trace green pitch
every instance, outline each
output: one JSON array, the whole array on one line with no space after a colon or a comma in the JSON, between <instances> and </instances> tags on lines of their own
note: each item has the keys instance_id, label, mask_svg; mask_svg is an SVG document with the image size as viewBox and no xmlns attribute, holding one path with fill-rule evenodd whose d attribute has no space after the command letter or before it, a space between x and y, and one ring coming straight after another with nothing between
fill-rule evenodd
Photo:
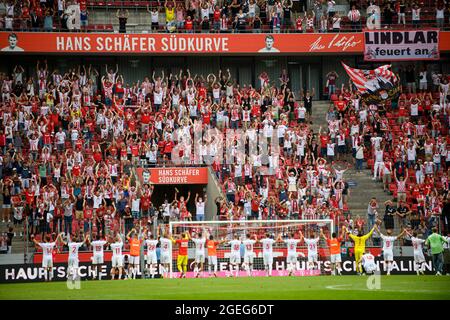
<instances>
[{"instance_id":1,"label":"green pitch","mask_svg":"<svg viewBox=\"0 0 450 320\"><path fill-rule=\"evenodd\" d=\"M66 282L40 283L8 284L0 284L0 299L126 299L229 299L233 300L244 299L266 299L270 300L283 299L424 299L450 299L450 276L382 276L379 290L371 290L366 287L368 276L344 276L340 277L320 276L318 277L223 278L183 279L124 280L81 281L80 289L68 290Z\"/></svg>"}]
</instances>

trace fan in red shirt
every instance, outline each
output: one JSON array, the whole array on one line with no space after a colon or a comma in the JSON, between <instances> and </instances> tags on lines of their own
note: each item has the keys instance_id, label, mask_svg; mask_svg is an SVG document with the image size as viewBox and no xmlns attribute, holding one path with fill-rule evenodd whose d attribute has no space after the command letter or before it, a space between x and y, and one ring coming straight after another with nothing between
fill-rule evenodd
<instances>
[{"instance_id":1,"label":"fan in red shirt","mask_svg":"<svg viewBox=\"0 0 450 320\"><path fill-rule=\"evenodd\" d=\"M329 141L329 137L326 133L322 133L322 135L319 130L320 137L321 155L321 157L325 157L327 154L327 146Z\"/></svg>"},{"instance_id":2,"label":"fan in red shirt","mask_svg":"<svg viewBox=\"0 0 450 320\"><path fill-rule=\"evenodd\" d=\"M164 153L170 161L171 158L171 154L174 147L174 142L170 140L168 140L164 145Z\"/></svg>"},{"instance_id":3,"label":"fan in red shirt","mask_svg":"<svg viewBox=\"0 0 450 320\"><path fill-rule=\"evenodd\" d=\"M296 32L299 33L303 33L303 19L300 14L296 20Z\"/></svg>"},{"instance_id":4,"label":"fan in red shirt","mask_svg":"<svg viewBox=\"0 0 450 320\"><path fill-rule=\"evenodd\" d=\"M190 16L188 16L186 21L185 22L185 30L188 31L192 31L193 29L193 21L192 21Z\"/></svg>"},{"instance_id":5,"label":"fan in red shirt","mask_svg":"<svg viewBox=\"0 0 450 320\"><path fill-rule=\"evenodd\" d=\"M25 192L25 197L26 203L30 210L33 206L35 201L35 192L29 188L27 188Z\"/></svg>"},{"instance_id":6,"label":"fan in red shirt","mask_svg":"<svg viewBox=\"0 0 450 320\"><path fill-rule=\"evenodd\" d=\"M339 100L335 101L334 104L336 108L341 114L344 113L347 107L347 105L345 101L343 100L343 96L339 96Z\"/></svg>"}]
</instances>

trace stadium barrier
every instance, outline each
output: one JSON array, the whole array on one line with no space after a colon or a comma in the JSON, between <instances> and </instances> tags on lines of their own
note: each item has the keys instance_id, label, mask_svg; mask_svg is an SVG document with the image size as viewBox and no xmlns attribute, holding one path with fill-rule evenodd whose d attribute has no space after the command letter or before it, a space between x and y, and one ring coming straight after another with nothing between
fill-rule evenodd
<instances>
[{"instance_id":1,"label":"stadium barrier","mask_svg":"<svg viewBox=\"0 0 450 320\"><path fill-rule=\"evenodd\" d=\"M0 283L40 282L45 282L45 271L40 265L32 265L17 264L13 265L0 265ZM411 275L415 274L413 257L395 257L391 274L394 275ZM84 262L79 264L79 270L80 280L88 280L92 279L94 272L93 264ZM67 263L58 263L54 265L54 281L67 281ZM280 256L274 259L274 276L283 276L287 275L286 266L286 260ZM356 275L356 268L354 260L348 257L343 257L342 261L343 275ZM110 279L111 262L106 262L101 268L102 275L103 279ZM219 274L225 275L228 268L228 258L219 259ZM310 271L306 267L306 261L301 261L298 275L311 275ZM432 262L428 258L425 265L425 274L432 275ZM376 263L381 270L385 272L383 257L376 257ZM330 267L331 265L329 260L319 262L324 265L323 269L327 274L331 271ZM159 264L154 278L160 278ZM142 275L140 269L137 274L139 279ZM189 266L193 263L194 259L189 259ZM208 277L208 272L204 272L203 277Z\"/></svg>"}]
</instances>

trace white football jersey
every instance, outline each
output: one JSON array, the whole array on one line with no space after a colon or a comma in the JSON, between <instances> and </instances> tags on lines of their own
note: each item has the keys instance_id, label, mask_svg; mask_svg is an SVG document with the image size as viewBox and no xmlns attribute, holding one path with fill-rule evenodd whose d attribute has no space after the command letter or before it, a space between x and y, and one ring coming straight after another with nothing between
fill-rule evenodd
<instances>
[{"instance_id":1,"label":"white football jersey","mask_svg":"<svg viewBox=\"0 0 450 320\"><path fill-rule=\"evenodd\" d=\"M148 255L156 253L156 249L158 241L156 240L146 240L145 242L147 246L147 253Z\"/></svg>"},{"instance_id":2,"label":"white football jersey","mask_svg":"<svg viewBox=\"0 0 450 320\"><path fill-rule=\"evenodd\" d=\"M52 243L39 243L39 246L42 248L43 252L43 258L52 258L52 255L53 249L56 243L54 242L50 242Z\"/></svg>"},{"instance_id":3,"label":"white football jersey","mask_svg":"<svg viewBox=\"0 0 450 320\"><path fill-rule=\"evenodd\" d=\"M170 239L166 238L160 238L161 248L161 250L163 254L167 254L171 253L172 247L172 241Z\"/></svg>"},{"instance_id":4,"label":"white football jersey","mask_svg":"<svg viewBox=\"0 0 450 320\"><path fill-rule=\"evenodd\" d=\"M383 239L383 251L386 252L386 251L391 252L393 249L394 241L398 238L395 236L386 236L381 234L381 238Z\"/></svg>"},{"instance_id":5,"label":"white football jersey","mask_svg":"<svg viewBox=\"0 0 450 320\"><path fill-rule=\"evenodd\" d=\"M297 250L297 245L299 241L298 239L288 239L283 241L286 243L288 251L288 254L296 254Z\"/></svg>"},{"instance_id":6,"label":"white football jersey","mask_svg":"<svg viewBox=\"0 0 450 320\"><path fill-rule=\"evenodd\" d=\"M261 241L263 248L263 253L268 254L272 254L273 250L273 245L275 242L276 241L270 238L264 238L266 239L262 239Z\"/></svg>"},{"instance_id":7,"label":"white football jersey","mask_svg":"<svg viewBox=\"0 0 450 320\"><path fill-rule=\"evenodd\" d=\"M233 240L229 242L231 246L231 253L236 254L240 254L240 249L241 241L239 240Z\"/></svg>"},{"instance_id":8,"label":"white football jersey","mask_svg":"<svg viewBox=\"0 0 450 320\"><path fill-rule=\"evenodd\" d=\"M78 253L79 249L82 245L84 243L80 242L70 242L69 244L68 242L69 254L69 258L73 258L77 259L78 257Z\"/></svg>"},{"instance_id":9,"label":"white football jersey","mask_svg":"<svg viewBox=\"0 0 450 320\"><path fill-rule=\"evenodd\" d=\"M115 242L117 243L112 243L110 246L112 250L113 254L113 256L122 256L122 251L123 243L121 242Z\"/></svg>"},{"instance_id":10,"label":"white football jersey","mask_svg":"<svg viewBox=\"0 0 450 320\"><path fill-rule=\"evenodd\" d=\"M256 241L254 240L246 239L248 240L244 240L243 243L245 247L245 254L249 253L253 253L253 247Z\"/></svg>"},{"instance_id":11,"label":"white football jersey","mask_svg":"<svg viewBox=\"0 0 450 320\"><path fill-rule=\"evenodd\" d=\"M305 238L304 240L307 246L308 252L308 254L313 255L317 254L317 244L319 240L319 238L311 239L307 239Z\"/></svg>"},{"instance_id":12,"label":"white football jersey","mask_svg":"<svg viewBox=\"0 0 450 320\"><path fill-rule=\"evenodd\" d=\"M368 254L364 254L362 257L362 261L363 265L367 268L369 266L375 266L375 259L373 255L369 253Z\"/></svg>"},{"instance_id":13,"label":"white football jersey","mask_svg":"<svg viewBox=\"0 0 450 320\"><path fill-rule=\"evenodd\" d=\"M206 238L196 238L191 240L195 243L195 251L197 254L204 253L205 247Z\"/></svg>"},{"instance_id":14,"label":"white football jersey","mask_svg":"<svg viewBox=\"0 0 450 320\"><path fill-rule=\"evenodd\" d=\"M422 252L423 247L423 243L425 243L425 240L415 237L411 237L411 239L415 254L417 252Z\"/></svg>"},{"instance_id":15,"label":"white football jersey","mask_svg":"<svg viewBox=\"0 0 450 320\"><path fill-rule=\"evenodd\" d=\"M93 252L95 254L99 254L103 255L104 246L107 242L104 240L97 240L92 242Z\"/></svg>"}]
</instances>

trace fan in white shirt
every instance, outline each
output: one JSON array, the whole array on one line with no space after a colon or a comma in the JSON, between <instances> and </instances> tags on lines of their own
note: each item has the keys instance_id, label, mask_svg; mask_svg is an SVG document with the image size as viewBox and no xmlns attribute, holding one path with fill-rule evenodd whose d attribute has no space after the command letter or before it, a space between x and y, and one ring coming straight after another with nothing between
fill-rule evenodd
<instances>
[{"instance_id":1,"label":"fan in white shirt","mask_svg":"<svg viewBox=\"0 0 450 320\"><path fill-rule=\"evenodd\" d=\"M86 236L82 242L73 242L69 240L68 242L63 241L64 245L67 245L69 250L67 279L70 276L72 276L72 281L75 281L78 277L79 279L79 260L78 253L79 249L87 240L87 234Z\"/></svg>"},{"instance_id":2,"label":"fan in white shirt","mask_svg":"<svg viewBox=\"0 0 450 320\"><path fill-rule=\"evenodd\" d=\"M311 238L306 238L304 237L302 232L300 232L300 241L304 241L307 247L308 253L308 268L314 268L319 266L318 263L318 247L319 237L315 237L315 231L311 231L310 234Z\"/></svg>"},{"instance_id":3,"label":"fan in white shirt","mask_svg":"<svg viewBox=\"0 0 450 320\"><path fill-rule=\"evenodd\" d=\"M383 252L384 260L387 271L387 275L390 275L392 269L393 257L393 248L395 240L396 240L402 237L405 232L405 230L404 230L397 236L392 236L392 230L390 229L386 230L387 235L383 235L378 228L378 226L376 226L376 228L380 234L381 237L383 241Z\"/></svg>"},{"instance_id":4,"label":"fan in white shirt","mask_svg":"<svg viewBox=\"0 0 450 320\"><path fill-rule=\"evenodd\" d=\"M266 272L266 276L272 276L273 260L273 244L281 240L280 236L275 240L271 238L269 233L267 233L265 238L262 239L258 241L262 244L263 250L263 256L264 268Z\"/></svg>"},{"instance_id":5,"label":"fan in white shirt","mask_svg":"<svg viewBox=\"0 0 450 320\"><path fill-rule=\"evenodd\" d=\"M235 271L235 273L236 278L239 274L239 264L241 263L241 259L240 250L241 242L239 239L238 235L235 235L233 240L232 240L228 243L231 245L230 260L229 258L230 268L229 266L230 272L230 276L233 276L233 271Z\"/></svg>"},{"instance_id":6,"label":"fan in white shirt","mask_svg":"<svg viewBox=\"0 0 450 320\"><path fill-rule=\"evenodd\" d=\"M254 246L256 242L256 234L254 238L255 239L251 239L251 235L247 233L247 238L243 242L245 251L244 252L244 261L243 266L247 272L247 276L252 276L253 266L253 262L255 255L254 250L253 252Z\"/></svg>"},{"instance_id":7,"label":"fan in white shirt","mask_svg":"<svg viewBox=\"0 0 450 320\"><path fill-rule=\"evenodd\" d=\"M53 249L60 238L61 234L60 233L54 242L50 242L52 238L48 235L46 235L45 242L38 242L35 238L34 240L34 235L30 236L35 244L36 245L41 247L43 252L42 265L42 266L45 270L44 276L45 280L46 281L50 281L52 280L54 276L53 271Z\"/></svg>"}]
</instances>

